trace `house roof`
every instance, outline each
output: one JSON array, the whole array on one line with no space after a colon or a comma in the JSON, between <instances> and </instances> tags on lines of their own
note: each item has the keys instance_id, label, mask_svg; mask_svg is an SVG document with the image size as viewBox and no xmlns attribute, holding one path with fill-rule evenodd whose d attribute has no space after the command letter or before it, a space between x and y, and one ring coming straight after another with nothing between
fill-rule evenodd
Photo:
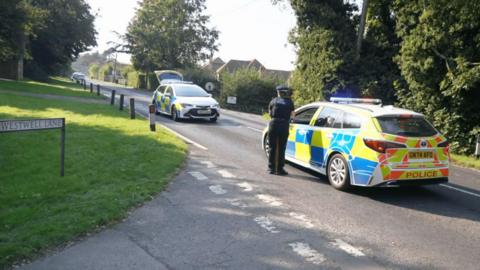
<instances>
[{"instance_id":1,"label":"house roof","mask_svg":"<svg viewBox=\"0 0 480 270\"><path fill-rule=\"evenodd\" d=\"M213 59L209 61L210 62L203 67L205 69L206 69L214 71L217 71L220 67L224 65L226 63L219 57L217 57Z\"/></svg>"}]
</instances>

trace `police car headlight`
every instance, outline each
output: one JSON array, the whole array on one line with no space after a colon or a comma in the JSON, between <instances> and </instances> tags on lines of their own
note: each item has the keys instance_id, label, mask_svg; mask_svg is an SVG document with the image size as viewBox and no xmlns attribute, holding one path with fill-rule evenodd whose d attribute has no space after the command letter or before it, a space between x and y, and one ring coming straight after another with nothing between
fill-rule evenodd
<instances>
[{"instance_id":1,"label":"police car headlight","mask_svg":"<svg viewBox=\"0 0 480 270\"><path fill-rule=\"evenodd\" d=\"M210 107L215 108L217 109L220 108L219 104L217 103L215 104Z\"/></svg>"},{"instance_id":2,"label":"police car headlight","mask_svg":"<svg viewBox=\"0 0 480 270\"><path fill-rule=\"evenodd\" d=\"M192 104L182 103L181 102L181 106L185 108L193 107L193 105Z\"/></svg>"}]
</instances>

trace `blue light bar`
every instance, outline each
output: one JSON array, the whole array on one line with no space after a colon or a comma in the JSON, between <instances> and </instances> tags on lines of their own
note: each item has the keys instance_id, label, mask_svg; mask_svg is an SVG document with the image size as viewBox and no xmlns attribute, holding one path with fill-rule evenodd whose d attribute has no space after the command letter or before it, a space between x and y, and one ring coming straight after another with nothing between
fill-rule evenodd
<instances>
[{"instance_id":1,"label":"blue light bar","mask_svg":"<svg viewBox=\"0 0 480 270\"><path fill-rule=\"evenodd\" d=\"M330 97L330 102L341 104L367 104L378 105L382 105L382 100L378 99L373 99L353 98L344 98L332 97L331 99Z\"/></svg>"}]
</instances>

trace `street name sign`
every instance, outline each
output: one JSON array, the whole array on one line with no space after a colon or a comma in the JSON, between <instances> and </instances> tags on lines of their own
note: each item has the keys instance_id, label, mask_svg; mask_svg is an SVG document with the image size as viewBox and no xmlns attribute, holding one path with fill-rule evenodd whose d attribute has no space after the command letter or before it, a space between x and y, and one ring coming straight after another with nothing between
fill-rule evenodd
<instances>
[{"instance_id":1,"label":"street name sign","mask_svg":"<svg viewBox=\"0 0 480 270\"><path fill-rule=\"evenodd\" d=\"M9 132L27 131L34 130L51 129L62 128L64 125L64 118L56 118L52 119L42 119L20 120L0 120L0 133Z\"/></svg>"},{"instance_id":2,"label":"street name sign","mask_svg":"<svg viewBox=\"0 0 480 270\"><path fill-rule=\"evenodd\" d=\"M64 177L64 167L65 145L65 118L51 118L47 119L43 119L11 120L0 120L0 133L19 132L55 129L61 129L61 146L60 175Z\"/></svg>"}]
</instances>

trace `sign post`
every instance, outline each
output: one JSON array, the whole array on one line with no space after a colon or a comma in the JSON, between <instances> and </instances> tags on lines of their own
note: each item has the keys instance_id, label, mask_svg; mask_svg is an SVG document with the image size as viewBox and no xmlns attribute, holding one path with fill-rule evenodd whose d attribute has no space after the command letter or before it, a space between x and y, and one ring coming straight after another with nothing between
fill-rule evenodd
<instances>
[{"instance_id":1,"label":"sign post","mask_svg":"<svg viewBox=\"0 0 480 270\"><path fill-rule=\"evenodd\" d=\"M63 178L64 174L64 169L65 147L65 118L51 118L47 119L40 119L18 120L0 120L0 133L18 132L22 132L40 130L57 129L61 129L61 138L60 145L61 149L60 156L60 174Z\"/></svg>"}]
</instances>

